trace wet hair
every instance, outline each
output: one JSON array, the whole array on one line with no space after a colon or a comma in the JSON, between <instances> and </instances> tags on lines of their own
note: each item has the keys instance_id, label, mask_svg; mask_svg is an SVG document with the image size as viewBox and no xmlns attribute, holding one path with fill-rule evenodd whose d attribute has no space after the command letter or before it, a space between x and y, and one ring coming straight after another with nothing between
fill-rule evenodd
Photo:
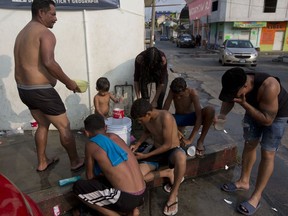
<instances>
[{"instance_id":1,"label":"wet hair","mask_svg":"<svg viewBox=\"0 0 288 216\"><path fill-rule=\"evenodd\" d=\"M156 80L160 80L161 75L162 57L160 51L155 47L151 47L147 49L146 50L143 55L144 61L144 65L142 77L142 84L144 85L151 82L151 81L155 82Z\"/></svg>"},{"instance_id":2,"label":"wet hair","mask_svg":"<svg viewBox=\"0 0 288 216\"><path fill-rule=\"evenodd\" d=\"M52 0L33 0L32 6L31 7L32 17L36 17L38 13L39 10L42 9L46 12L50 10L50 5L53 4L51 5L55 6L55 2Z\"/></svg>"},{"instance_id":3,"label":"wet hair","mask_svg":"<svg viewBox=\"0 0 288 216\"><path fill-rule=\"evenodd\" d=\"M136 100L135 100L132 105L131 110L131 116L133 119L137 119L145 116L148 112L153 110L153 108L151 104L145 99L141 98Z\"/></svg>"},{"instance_id":4,"label":"wet hair","mask_svg":"<svg viewBox=\"0 0 288 216\"><path fill-rule=\"evenodd\" d=\"M151 48L147 48L144 54L144 62L146 67L152 68L156 68L160 66L161 66L162 62L162 59L160 51L155 47L149 47Z\"/></svg>"},{"instance_id":5,"label":"wet hair","mask_svg":"<svg viewBox=\"0 0 288 216\"><path fill-rule=\"evenodd\" d=\"M105 123L104 118L101 114L95 113L90 115L84 120L84 124L85 130L93 133L98 130L105 128Z\"/></svg>"},{"instance_id":6,"label":"wet hair","mask_svg":"<svg viewBox=\"0 0 288 216\"><path fill-rule=\"evenodd\" d=\"M101 77L97 80L96 85L96 87L98 91L100 90L105 91L109 91L110 87L110 83L108 79L105 77Z\"/></svg>"},{"instance_id":7,"label":"wet hair","mask_svg":"<svg viewBox=\"0 0 288 216\"><path fill-rule=\"evenodd\" d=\"M184 91L187 87L186 81L183 79L185 78L179 77L175 78L171 83L170 88L173 93L179 93Z\"/></svg>"}]
</instances>

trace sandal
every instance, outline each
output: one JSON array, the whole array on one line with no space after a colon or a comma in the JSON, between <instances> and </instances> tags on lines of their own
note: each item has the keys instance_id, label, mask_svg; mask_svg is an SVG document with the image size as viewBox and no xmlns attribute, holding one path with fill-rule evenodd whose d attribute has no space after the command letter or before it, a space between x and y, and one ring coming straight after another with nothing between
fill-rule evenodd
<instances>
[{"instance_id":1,"label":"sandal","mask_svg":"<svg viewBox=\"0 0 288 216\"><path fill-rule=\"evenodd\" d=\"M168 193L170 193L172 189L172 184L170 183L168 183L163 186L163 190ZM185 180L184 176L181 181L181 183Z\"/></svg>"},{"instance_id":2,"label":"sandal","mask_svg":"<svg viewBox=\"0 0 288 216\"><path fill-rule=\"evenodd\" d=\"M169 205L166 203L167 211L164 209L163 214L167 216L172 216L177 214L178 212L178 198L175 199L177 200L173 203ZM169 209L173 206L175 205L176 208L172 211L169 211Z\"/></svg>"}]
</instances>

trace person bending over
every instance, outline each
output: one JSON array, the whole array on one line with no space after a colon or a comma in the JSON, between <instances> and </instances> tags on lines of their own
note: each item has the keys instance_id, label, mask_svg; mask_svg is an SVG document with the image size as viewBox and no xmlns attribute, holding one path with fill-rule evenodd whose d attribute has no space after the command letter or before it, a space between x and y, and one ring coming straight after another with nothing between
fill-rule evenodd
<instances>
[{"instance_id":1,"label":"person bending over","mask_svg":"<svg viewBox=\"0 0 288 216\"><path fill-rule=\"evenodd\" d=\"M137 99L142 98L149 100L150 98L150 94L148 88L148 83L156 83L156 92L154 97L151 102L152 106L158 109L162 109L164 99L166 91L168 80L167 63L167 59L164 53L155 47L151 47L137 55L135 61L134 82L134 86Z\"/></svg>"},{"instance_id":2,"label":"person bending over","mask_svg":"<svg viewBox=\"0 0 288 216\"><path fill-rule=\"evenodd\" d=\"M130 147L135 154L140 163L140 168L145 180L150 181L158 177L169 177L172 184L173 183L169 197L163 212L166 215L175 215L178 211L178 191L186 170L186 155L184 151L180 146L177 127L175 120L171 113L165 110L160 110L153 108L151 104L146 100L141 98L133 102L131 109L131 117L143 125L144 130L139 140L135 144ZM137 152L137 150L142 143L150 136L154 141L153 146L154 144L155 149L146 154ZM167 169L160 172L156 171L160 165L168 165L170 169Z\"/></svg>"},{"instance_id":3,"label":"person bending over","mask_svg":"<svg viewBox=\"0 0 288 216\"><path fill-rule=\"evenodd\" d=\"M234 192L238 190L248 190L250 187L250 177L253 166L256 160L256 152L259 142L261 147L261 156L255 188L249 199L238 206L238 211L245 215L250 215L254 214L261 204L260 200L263 192L273 172L275 155L278 149L287 124L288 114L288 95L286 91L282 86L278 78L265 73L246 73L242 68L236 67L226 71L222 77L222 89L219 98L222 102L220 113L217 117L216 121L219 119L225 119L227 115L231 110L236 102L246 110L243 121L244 141L244 148L242 154L242 168L240 178L235 182L223 184L222 190L229 192Z\"/></svg>"},{"instance_id":4,"label":"person bending over","mask_svg":"<svg viewBox=\"0 0 288 216\"><path fill-rule=\"evenodd\" d=\"M104 117L98 113L88 116L84 121L85 131L85 135L89 138L89 142L85 145L86 172L87 180L80 180L75 183L73 187L74 192L80 200L93 209L104 215L110 216L123 215L139 215L139 211L137 207L143 204L146 186L136 158L124 141L117 135L112 133L106 133L106 129Z\"/></svg>"}]
</instances>

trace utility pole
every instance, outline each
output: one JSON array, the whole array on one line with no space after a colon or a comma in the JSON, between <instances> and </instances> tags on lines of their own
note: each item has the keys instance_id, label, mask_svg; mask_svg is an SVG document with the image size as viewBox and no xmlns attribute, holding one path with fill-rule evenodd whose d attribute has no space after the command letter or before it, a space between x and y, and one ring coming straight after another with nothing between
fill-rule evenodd
<instances>
[{"instance_id":1,"label":"utility pole","mask_svg":"<svg viewBox=\"0 0 288 216\"><path fill-rule=\"evenodd\" d=\"M150 38L150 47L153 47L154 46L154 42L153 44L155 37L154 39L155 25L155 1L157 0L153 0L152 5L151 25Z\"/></svg>"}]
</instances>

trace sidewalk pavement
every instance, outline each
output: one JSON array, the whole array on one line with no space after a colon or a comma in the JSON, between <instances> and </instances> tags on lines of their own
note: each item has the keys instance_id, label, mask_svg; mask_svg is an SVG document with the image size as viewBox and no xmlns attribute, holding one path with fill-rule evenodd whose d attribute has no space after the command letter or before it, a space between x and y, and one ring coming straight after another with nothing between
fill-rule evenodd
<instances>
[{"instance_id":1,"label":"sidewalk pavement","mask_svg":"<svg viewBox=\"0 0 288 216\"><path fill-rule=\"evenodd\" d=\"M72 196L71 189L71 185L61 187L57 184L59 180L79 175L85 179L85 170L75 173L71 172L68 156L66 152L60 144L58 131L49 131L47 153L49 157L57 156L61 159L56 165L44 172L36 172L37 159L35 146L31 131L25 131L25 133L16 135L7 136L0 136L0 172L10 179L21 190L28 195L36 202L42 210L45 216L53 216L53 207L58 206L62 215L71 215L71 208L78 204L77 200ZM231 156L226 149L239 149L238 146L242 145L242 140L234 140L228 132L211 130L208 133L205 144L206 148L206 157L202 159L190 159L186 174L186 179L181 185L178 198L179 202L177 215L208 215L218 216L229 215L240 215L236 210L237 205L248 198L252 191L254 186L252 184L249 191L243 191L235 193L227 193L220 190L221 184L226 182L235 181L239 176L240 168L238 164L240 162L239 155L230 159L236 163L227 165L223 162ZM146 216L154 216L161 215L165 204L168 198L168 194L164 192L158 181L157 187L151 188L146 195L145 203L140 209L141 215ZM267 216L278 215L272 208L269 203L269 199L262 199L262 206L255 215L265 215ZM77 149L81 157L84 157L84 146L87 139L84 135L77 131L74 131L77 145ZM215 82L208 86L213 97L212 91L219 92L219 84ZM169 82L178 74L169 73ZM234 127L233 122L228 127ZM137 132L132 130L132 134ZM86 215L93 215L89 213Z\"/></svg>"},{"instance_id":2,"label":"sidewalk pavement","mask_svg":"<svg viewBox=\"0 0 288 216\"><path fill-rule=\"evenodd\" d=\"M78 204L75 199L71 198L71 185L61 187L57 184L59 180L73 176L79 175L84 179L84 170L74 174L70 170L70 166L67 154L60 144L57 131L50 131L48 141L47 152L50 157L57 155L61 160L54 166L42 173L36 172L37 159L36 156L36 151L31 131L25 131L24 135L15 135L7 137L1 137L0 154L1 161L0 166L0 172L6 176L25 193L38 203L45 216L53 216L53 207L58 205L63 215L71 215L71 207ZM186 177L180 188L178 199L179 199L179 210L177 215L212 215L216 216L229 215L239 215L235 210L238 203L248 198L253 188L246 192L245 191L229 194L220 190L221 184L227 182L235 180L239 175L240 168L236 163L236 166L225 166L212 173L208 171L206 175L201 174L200 176L196 173L194 177ZM221 131L216 131L211 129L207 137L206 148L206 157L202 159L193 159L198 165L198 170L205 169L217 161L217 155L234 142L229 135ZM162 215L163 208L168 198L168 194L163 191L162 187L156 187L149 190L145 199L145 203L140 209L141 215L146 216ZM77 148L81 156L84 156L84 145L86 138L81 134L75 131L75 135L77 143ZM262 206L255 215L265 215L269 216L275 214L267 202L263 199Z\"/></svg>"}]
</instances>

